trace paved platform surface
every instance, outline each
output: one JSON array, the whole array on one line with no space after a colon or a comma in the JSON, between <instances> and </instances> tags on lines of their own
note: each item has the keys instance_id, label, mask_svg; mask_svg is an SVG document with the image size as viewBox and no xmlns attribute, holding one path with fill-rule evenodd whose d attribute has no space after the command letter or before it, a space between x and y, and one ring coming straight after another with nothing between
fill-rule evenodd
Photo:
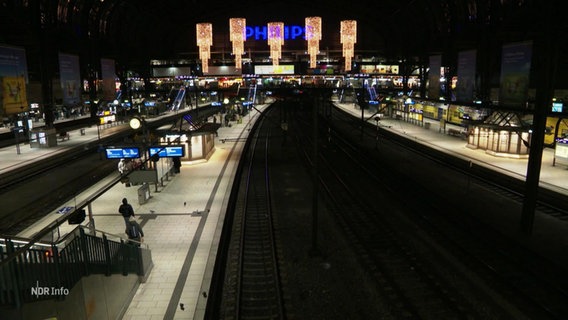
<instances>
[{"instance_id":1,"label":"paved platform surface","mask_svg":"<svg viewBox=\"0 0 568 320\"><path fill-rule=\"evenodd\" d=\"M124 221L117 211L123 197L127 198L134 207L137 221L142 225L145 235L145 242L152 250L154 267L146 283L141 284L123 319L203 319L208 290L224 215L238 160L251 125L258 117L259 113L254 109L241 123L232 123L232 127L221 127L215 141L215 150L207 161L182 162L181 172L173 176L156 190L150 186L151 197L146 204L138 204L137 186L127 187L123 184L118 184L95 201L92 206L96 228L112 234L124 235ZM467 148L465 140L444 133L433 122L429 129L402 121L387 118L381 120L379 125L396 133L470 160L476 164L490 166L494 169L522 178L526 175L527 160L494 157L482 151ZM551 258L568 268L568 222L544 216L537 216L535 222L535 233L529 238L518 233L519 222L516 217L494 217L494 222L516 239ZM27 145L21 146L21 153L17 155L15 147L0 149L0 170L12 170L22 165L30 165L47 157L55 156L64 149L73 145L96 141L98 134L107 135L111 130L97 131L96 127L85 129L85 135L72 130L70 139L60 143L57 147L46 149L32 149ZM541 185L564 193L568 192L568 168L561 166L552 166L553 150L547 148L543 153L541 176ZM117 177L118 173L108 177L63 206L72 206ZM29 237L58 217L53 212L19 235ZM337 104L355 116L361 117L361 110L352 104ZM60 232L65 234L71 226L62 225ZM365 118L371 117L373 113L365 110ZM258 106L261 111L266 106Z\"/></svg>"},{"instance_id":2,"label":"paved platform surface","mask_svg":"<svg viewBox=\"0 0 568 320\"><path fill-rule=\"evenodd\" d=\"M470 160L476 164L486 166L524 180L527 173L527 169L528 159L518 159L495 156L487 153L483 150L477 149L471 149L466 146L467 141L459 137L448 134L449 129L458 129L460 127L448 124L446 128L446 132L440 129L440 122L428 119L423 120L431 125L428 130L423 126L410 123L403 120L398 120L391 118L384 118L379 121L379 126L383 129L391 131L430 146ZM553 165L554 153L554 149L548 148L543 149L540 177L540 186L551 189L564 194L568 194L568 166L564 165ZM335 103L342 108L357 117L361 119L361 109L352 103ZM368 110L364 110L364 117L369 123L376 124L375 120L369 118L374 118L375 112Z\"/></svg>"}]
</instances>

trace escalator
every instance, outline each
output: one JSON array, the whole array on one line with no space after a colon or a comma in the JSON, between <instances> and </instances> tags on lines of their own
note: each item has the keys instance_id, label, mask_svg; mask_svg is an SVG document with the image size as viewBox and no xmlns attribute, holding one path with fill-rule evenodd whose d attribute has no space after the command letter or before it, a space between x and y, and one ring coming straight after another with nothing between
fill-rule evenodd
<instances>
[{"instance_id":1,"label":"escalator","mask_svg":"<svg viewBox=\"0 0 568 320\"><path fill-rule=\"evenodd\" d=\"M255 104L256 100L257 86L256 84L249 86L247 93L246 99L243 103L243 106L251 106L251 107Z\"/></svg>"},{"instance_id":2,"label":"escalator","mask_svg":"<svg viewBox=\"0 0 568 320\"><path fill-rule=\"evenodd\" d=\"M367 100L369 105L375 105L379 104L379 100L374 86L367 86L367 96L368 94Z\"/></svg>"},{"instance_id":3,"label":"escalator","mask_svg":"<svg viewBox=\"0 0 568 320\"><path fill-rule=\"evenodd\" d=\"M170 107L171 112L172 111L177 111L181 109L185 108L185 98L186 90L185 86L181 86L177 93L175 98Z\"/></svg>"},{"instance_id":4,"label":"escalator","mask_svg":"<svg viewBox=\"0 0 568 320\"><path fill-rule=\"evenodd\" d=\"M354 102L355 104L357 101L357 95L353 86L347 86L349 87L344 87L340 90L339 95L339 102L342 103Z\"/></svg>"}]
</instances>

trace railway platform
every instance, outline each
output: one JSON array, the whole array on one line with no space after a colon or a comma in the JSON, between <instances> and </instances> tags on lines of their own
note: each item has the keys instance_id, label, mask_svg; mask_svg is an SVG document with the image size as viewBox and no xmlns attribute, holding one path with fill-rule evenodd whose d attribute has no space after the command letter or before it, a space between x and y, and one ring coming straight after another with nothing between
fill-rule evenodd
<instances>
[{"instance_id":1,"label":"railway platform","mask_svg":"<svg viewBox=\"0 0 568 320\"><path fill-rule=\"evenodd\" d=\"M145 234L144 241L152 251L154 267L145 283L141 283L122 319L201 319L204 315L210 281L228 198L244 142L253 123L257 120L259 113L254 110L239 123L234 123L229 127L220 127L215 143L215 150L208 161L182 162L181 172L173 176L157 189L150 188L151 198L144 204L138 204L137 186L128 187L119 183L91 204L96 228L112 234L124 235L124 220L117 210L123 198L127 198L134 208L135 215ZM378 123L382 128L474 162L523 179L526 174L527 159L515 159L495 157L482 151L467 148L465 140L443 132L433 123L427 128L394 119L385 118ZM568 269L568 221L548 216L536 215L533 235L529 238L519 232L520 212L517 216L479 216L513 238ZM17 169L48 157L54 157L66 147L95 142L99 136L112 133L104 130L98 132L94 127L85 129L84 135L78 131L70 131L70 139L60 142L57 147L46 149L32 149L27 145L21 145L19 155L14 146L0 149L0 172ZM568 168L561 166L552 166L553 150L544 149L541 173L541 185L559 192L568 194ZM58 217L58 213L54 212L18 235L24 237L30 237ZM61 206L72 206L118 176L110 176ZM335 104L357 117L361 117L361 110L352 104ZM365 120L372 116L372 112L364 111ZM258 106L261 111L266 106ZM64 233L70 230L60 230Z\"/></svg>"},{"instance_id":2,"label":"railway platform","mask_svg":"<svg viewBox=\"0 0 568 320\"><path fill-rule=\"evenodd\" d=\"M260 113L253 109L240 123L232 122L230 127L224 126L219 129L214 151L208 160L183 161L179 173L170 177L156 189L151 185L149 199L143 204L138 204L138 187L118 183L91 204L95 229L126 238L123 218L117 211L124 197L133 205L136 220L143 227L144 242L151 249L154 266L146 282L140 284L122 319L198 319L204 316L210 277L213 270L217 248L228 198L242 149L250 129ZM66 148L96 141L100 134L105 135L117 130L128 130L128 124L122 124L109 131L97 132L97 128L86 128L83 135L79 130L69 132L70 139L59 143L57 147L38 149L21 144L19 155L15 146L0 149L1 165L0 172L4 170L14 170L22 166L30 165L47 157L55 157ZM61 204L61 208L72 207L114 180L120 175L117 171L68 202ZM55 211L38 221L29 228L18 234L19 237L30 238L59 217L59 213ZM74 225L62 224L58 231L60 238L72 231ZM256 108L262 111L267 105L261 105Z\"/></svg>"},{"instance_id":3,"label":"railway platform","mask_svg":"<svg viewBox=\"0 0 568 320\"><path fill-rule=\"evenodd\" d=\"M466 146L467 141L460 136L452 135L448 129L452 128L458 131L458 127L446 127L447 131L440 130L439 122L427 120L431 125L423 126L410 123L400 119L385 118L380 120L378 125L384 129L439 150L470 161L475 165L482 166L524 181L527 174L528 159L507 158L491 155L480 149L471 149ZM528 236L520 231L521 218L522 212L520 211L514 214L505 212L501 215L489 215L483 212L478 212L477 218L499 231L510 238L549 260L554 262L565 270L568 270L568 216L556 217L536 212L535 216L532 234ZM542 157L539 186L558 193L568 195L568 167L564 165L553 165L554 150L550 148L544 148ZM335 104L359 119L362 113L361 109L353 103ZM376 125L375 115L373 111L363 110L363 116L369 123ZM380 139L377 146L380 148Z\"/></svg>"}]
</instances>

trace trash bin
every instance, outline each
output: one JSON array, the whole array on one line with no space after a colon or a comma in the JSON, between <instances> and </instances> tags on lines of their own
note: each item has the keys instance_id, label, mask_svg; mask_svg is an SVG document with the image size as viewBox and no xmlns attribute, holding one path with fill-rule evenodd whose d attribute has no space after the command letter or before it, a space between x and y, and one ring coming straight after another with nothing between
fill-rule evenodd
<instances>
[{"instance_id":1,"label":"trash bin","mask_svg":"<svg viewBox=\"0 0 568 320\"><path fill-rule=\"evenodd\" d=\"M424 128L426 129L430 129L431 123L428 122L424 122Z\"/></svg>"},{"instance_id":2,"label":"trash bin","mask_svg":"<svg viewBox=\"0 0 568 320\"><path fill-rule=\"evenodd\" d=\"M83 136L85 135L85 130L86 129L82 128L80 130L80 135Z\"/></svg>"},{"instance_id":3,"label":"trash bin","mask_svg":"<svg viewBox=\"0 0 568 320\"><path fill-rule=\"evenodd\" d=\"M147 202L150 197L150 193L149 186L147 183L143 183L141 187L137 189L138 197L138 201L140 205L141 205Z\"/></svg>"}]
</instances>

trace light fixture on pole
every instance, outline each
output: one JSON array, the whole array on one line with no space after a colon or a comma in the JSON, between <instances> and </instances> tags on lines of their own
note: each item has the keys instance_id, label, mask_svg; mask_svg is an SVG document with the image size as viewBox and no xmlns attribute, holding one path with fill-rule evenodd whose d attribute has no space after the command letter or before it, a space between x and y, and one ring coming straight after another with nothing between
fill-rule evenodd
<instances>
[{"instance_id":1,"label":"light fixture on pole","mask_svg":"<svg viewBox=\"0 0 568 320\"><path fill-rule=\"evenodd\" d=\"M310 57L310 68L316 68L317 60L317 55L319 52L319 42L322 36L321 30L322 26L322 22L321 17L307 17L305 20L305 32L308 48L308 53Z\"/></svg>"},{"instance_id":2,"label":"light fixture on pole","mask_svg":"<svg viewBox=\"0 0 568 320\"><path fill-rule=\"evenodd\" d=\"M345 71L351 71L351 65L352 59L354 55L354 44L356 43L357 33L357 20L341 20L341 26L340 30L341 38L340 42L343 44L343 55L345 59Z\"/></svg>"},{"instance_id":3,"label":"light fixture on pole","mask_svg":"<svg viewBox=\"0 0 568 320\"><path fill-rule=\"evenodd\" d=\"M235 69L241 69L242 63L242 55L244 52L244 42L246 39L246 19L242 18L231 18L229 22L230 24L230 41L232 42L233 50L232 52L235 56Z\"/></svg>"},{"instance_id":4,"label":"light fixture on pole","mask_svg":"<svg viewBox=\"0 0 568 320\"><path fill-rule=\"evenodd\" d=\"M199 57L202 63L202 67L203 73L208 73L208 61L210 57L212 42L212 23L197 23L196 26L197 42L197 46L199 46Z\"/></svg>"},{"instance_id":5,"label":"light fixture on pole","mask_svg":"<svg viewBox=\"0 0 568 320\"><path fill-rule=\"evenodd\" d=\"M284 22L269 22L267 26L268 38L268 43L270 47L270 58L271 56L273 66L279 66L279 60L281 57L281 48L284 43Z\"/></svg>"}]
</instances>

